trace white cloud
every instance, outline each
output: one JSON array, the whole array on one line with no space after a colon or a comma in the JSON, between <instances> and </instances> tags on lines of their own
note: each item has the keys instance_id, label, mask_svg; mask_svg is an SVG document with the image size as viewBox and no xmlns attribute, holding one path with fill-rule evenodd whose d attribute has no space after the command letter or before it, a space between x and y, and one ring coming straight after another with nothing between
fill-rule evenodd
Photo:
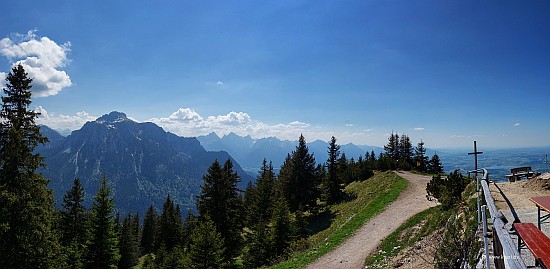
<instances>
[{"instance_id":1,"label":"white cloud","mask_svg":"<svg viewBox=\"0 0 550 269\"><path fill-rule=\"evenodd\" d=\"M60 45L47 37L37 37L34 31L29 31L26 35L14 34L11 38L7 37L0 40L0 53L11 61L13 66L21 64L29 75L29 77L33 78L32 89L34 96L39 97L44 97L58 94L64 88L71 86L72 82L68 74L59 68L65 67L70 61L67 56L70 51L70 41Z\"/></svg>"},{"instance_id":2,"label":"white cloud","mask_svg":"<svg viewBox=\"0 0 550 269\"><path fill-rule=\"evenodd\" d=\"M34 111L42 114L36 119L36 123L45 125L53 129L63 132L70 130L70 131L80 129L87 121L93 121L98 118L84 111L78 112L73 115L65 115L53 113L49 113L47 110L40 106L38 106Z\"/></svg>"},{"instance_id":3,"label":"white cloud","mask_svg":"<svg viewBox=\"0 0 550 269\"><path fill-rule=\"evenodd\" d=\"M217 81L216 85L217 84L219 86L224 86L224 83L221 81Z\"/></svg>"},{"instance_id":4,"label":"white cloud","mask_svg":"<svg viewBox=\"0 0 550 269\"><path fill-rule=\"evenodd\" d=\"M422 127L418 127L413 129L416 131L422 131L426 129Z\"/></svg>"},{"instance_id":5,"label":"white cloud","mask_svg":"<svg viewBox=\"0 0 550 269\"><path fill-rule=\"evenodd\" d=\"M247 124L251 122L251 118L250 117L247 113L241 112L231 112L226 115L214 116L209 116L207 121L215 125L234 125L232 126Z\"/></svg>"},{"instance_id":6,"label":"white cloud","mask_svg":"<svg viewBox=\"0 0 550 269\"><path fill-rule=\"evenodd\" d=\"M308 128L310 125L306 123L298 121L292 121L294 122L290 122L288 125L298 128Z\"/></svg>"},{"instance_id":7,"label":"white cloud","mask_svg":"<svg viewBox=\"0 0 550 269\"><path fill-rule=\"evenodd\" d=\"M448 137L453 138L478 138L487 137L487 135L475 134L471 135L451 135Z\"/></svg>"},{"instance_id":8,"label":"white cloud","mask_svg":"<svg viewBox=\"0 0 550 269\"><path fill-rule=\"evenodd\" d=\"M307 134L313 139L317 139L320 137L325 137L330 138L329 134L314 131L309 124L299 121L295 121L285 124L278 124L270 125L259 121L253 120L249 114L244 112L236 112L232 111L225 115L220 115L204 117L191 108L180 108L169 116L161 118L153 118L148 121L158 124L166 130L182 136L196 136L205 135L211 132L215 132L219 135L225 135L231 132L241 135L251 135L252 137L259 138L275 136L281 139L295 140L299 137L300 133Z\"/></svg>"},{"instance_id":9,"label":"white cloud","mask_svg":"<svg viewBox=\"0 0 550 269\"><path fill-rule=\"evenodd\" d=\"M519 123L515 123L514 126L515 127L522 125L518 122Z\"/></svg>"},{"instance_id":10,"label":"white cloud","mask_svg":"<svg viewBox=\"0 0 550 269\"><path fill-rule=\"evenodd\" d=\"M166 120L180 122L198 122L203 121L203 118L196 112L192 109L188 108L181 108L175 112L170 115Z\"/></svg>"},{"instance_id":11,"label":"white cloud","mask_svg":"<svg viewBox=\"0 0 550 269\"><path fill-rule=\"evenodd\" d=\"M222 115L203 117L198 112L191 108L180 108L166 117L154 118L146 121L152 122L160 126L166 130L181 136L192 137L203 135L214 132L222 136L232 132L242 136L250 135L254 138L276 137L283 140L289 140L293 141L297 140L300 134L304 135L308 141L313 141L318 140L329 141L331 136L335 135L340 143L356 142L367 137L374 137L375 134L369 129L359 132L343 132L337 133L324 131L322 127L316 126L300 121L294 121L287 123L269 124L255 120L247 113L243 112L232 112ZM52 113L40 106L34 110L42 114L35 121L39 124L43 124L64 134L68 134L72 131L80 128L88 121L93 121L98 118L84 111L75 113L74 115L67 115Z\"/></svg>"}]
</instances>

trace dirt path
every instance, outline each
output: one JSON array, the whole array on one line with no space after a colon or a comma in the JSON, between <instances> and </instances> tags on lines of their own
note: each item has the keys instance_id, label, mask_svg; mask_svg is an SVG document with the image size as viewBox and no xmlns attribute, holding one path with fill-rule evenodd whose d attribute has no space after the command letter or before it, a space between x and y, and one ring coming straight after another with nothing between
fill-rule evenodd
<instances>
[{"instance_id":1,"label":"dirt path","mask_svg":"<svg viewBox=\"0 0 550 269\"><path fill-rule=\"evenodd\" d=\"M398 175L409 181L409 186L400 195L397 200L392 203L381 213L369 221L353 235L341 245L332 251L328 253L306 267L311 269L322 268L328 268L332 269L341 268L351 268L355 269L363 267L366 257L375 250L379 243L408 219L414 215L436 204L427 200L425 188L431 177L418 175L407 172L398 172Z\"/></svg>"}]
</instances>

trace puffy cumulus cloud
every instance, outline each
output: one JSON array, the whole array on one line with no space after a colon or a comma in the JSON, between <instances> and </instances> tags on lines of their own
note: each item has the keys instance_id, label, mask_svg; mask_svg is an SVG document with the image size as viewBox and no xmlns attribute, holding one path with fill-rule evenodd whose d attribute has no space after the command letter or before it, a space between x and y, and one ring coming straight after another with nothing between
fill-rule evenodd
<instances>
[{"instance_id":1,"label":"puffy cumulus cloud","mask_svg":"<svg viewBox=\"0 0 550 269\"><path fill-rule=\"evenodd\" d=\"M220 115L204 117L191 108L180 108L169 116L161 118L152 118L149 121L159 125L166 130L182 136L196 136L205 135L211 132L215 132L219 135L225 135L231 132L241 135L250 135L255 138L269 137L274 136L283 139L296 140L301 133L314 135L310 125L306 123L298 121L294 121L286 124L277 124L271 125L259 121L253 120L249 114L244 112L236 112L232 111L225 115Z\"/></svg>"},{"instance_id":2,"label":"puffy cumulus cloud","mask_svg":"<svg viewBox=\"0 0 550 269\"><path fill-rule=\"evenodd\" d=\"M514 127L517 127L521 125L518 121L517 123L514 124Z\"/></svg>"},{"instance_id":3,"label":"puffy cumulus cloud","mask_svg":"<svg viewBox=\"0 0 550 269\"><path fill-rule=\"evenodd\" d=\"M72 85L72 82L68 74L60 69L65 66L70 62L67 55L70 51L71 44L68 42L60 45L47 37L40 37L36 36L35 31L30 31L25 35L19 34L15 34L11 37L7 37L0 40L0 53L11 61L13 66L21 64L29 75L29 77L33 78L32 89L34 96L39 97L44 97L58 94L63 89Z\"/></svg>"},{"instance_id":4,"label":"puffy cumulus cloud","mask_svg":"<svg viewBox=\"0 0 550 269\"><path fill-rule=\"evenodd\" d=\"M184 136L195 136L196 133L202 133L202 130L206 130L205 122L204 118L200 115L194 110L190 108L180 108L167 117L157 118L153 118L149 120L149 121L154 123L173 133Z\"/></svg>"},{"instance_id":5,"label":"puffy cumulus cloud","mask_svg":"<svg viewBox=\"0 0 550 269\"><path fill-rule=\"evenodd\" d=\"M62 133L66 133L69 131L76 130L82 127L87 121L93 121L98 118L84 111L78 112L73 115L65 115L53 113L48 112L47 110L40 106L33 110L42 114L36 119L36 123L40 124L45 125Z\"/></svg>"},{"instance_id":6,"label":"puffy cumulus cloud","mask_svg":"<svg viewBox=\"0 0 550 269\"><path fill-rule=\"evenodd\" d=\"M230 125L235 126L240 125L247 124L251 122L251 118L247 113L241 112L231 112L226 115L212 116L208 116L208 122L218 125Z\"/></svg>"},{"instance_id":7,"label":"puffy cumulus cloud","mask_svg":"<svg viewBox=\"0 0 550 269\"><path fill-rule=\"evenodd\" d=\"M192 109L188 108L181 108L175 112L170 115L167 119L162 119L162 120L170 122L199 122L203 121L203 119L197 112Z\"/></svg>"},{"instance_id":8,"label":"puffy cumulus cloud","mask_svg":"<svg viewBox=\"0 0 550 269\"><path fill-rule=\"evenodd\" d=\"M329 141L331 136L336 136L339 142L343 144L351 142L368 144L367 139L370 141L377 135L372 129L368 129L360 131L342 131L338 132L328 131L323 127L311 125L301 121L293 121L286 123L279 123L269 124L254 119L248 113L242 112L230 112L224 115L202 116L194 110L190 108L180 108L169 116L160 118L153 118L147 121L155 123L168 131L181 136L194 137L208 134L214 132L220 136L226 135L231 132L241 136L249 135L256 139L268 137L276 137L282 140L296 141L302 133L309 142L317 140ZM387 138L381 136L380 140L383 145L386 142Z\"/></svg>"}]
</instances>

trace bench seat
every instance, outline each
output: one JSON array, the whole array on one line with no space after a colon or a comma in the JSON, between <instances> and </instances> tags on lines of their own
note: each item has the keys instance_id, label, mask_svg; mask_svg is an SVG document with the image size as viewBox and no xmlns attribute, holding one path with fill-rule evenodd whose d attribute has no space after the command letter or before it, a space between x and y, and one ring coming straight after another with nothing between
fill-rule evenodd
<instances>
[{"instance_id":1,"label":"bench seat","mask_svg":"<svg viewBox=\"0 0 550 269\"><path fill-rule=\"evenodd\" d=\"M530 171L533 169L529 166L525 167L511 168L511 174L505 175L506 179L507 177L510 182L513 182L520 179L520 178L524 177L528 178L534 175L534 172Z\"/></svg>"},{"instance_id":2,"label":"bench seat","mask_svg":"<svg viewBox=\"0 0 550 269\"><path fill-rule=\"evenodd\" d=\"M515 230L518 234L518 252L521 248L521 242L523 241L525 245L531 252L535 258L536 264L544 266L544 268L550 268L550 239L532 223L514 223L513 226Z\"/></svg>"}]
</instances>

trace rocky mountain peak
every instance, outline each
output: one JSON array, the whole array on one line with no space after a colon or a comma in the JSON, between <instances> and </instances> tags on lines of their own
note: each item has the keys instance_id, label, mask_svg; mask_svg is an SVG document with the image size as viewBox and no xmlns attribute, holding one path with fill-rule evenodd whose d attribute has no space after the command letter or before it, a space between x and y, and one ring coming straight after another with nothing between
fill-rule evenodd
<instances>
[{"instance_id":1,"label":"rocky mountain peak","mask_svg":"<svg viewBox=\"0 0 550 269\"><path fill-rule=\"evenodd\" d=\"M120 122L125 121L131 121L131 120L127 118L126 114L121 112L114 111L107 114L106 114L97 119L96 122L101 123L107 124L111 124Z\"/></svg>"}]
</instances>

